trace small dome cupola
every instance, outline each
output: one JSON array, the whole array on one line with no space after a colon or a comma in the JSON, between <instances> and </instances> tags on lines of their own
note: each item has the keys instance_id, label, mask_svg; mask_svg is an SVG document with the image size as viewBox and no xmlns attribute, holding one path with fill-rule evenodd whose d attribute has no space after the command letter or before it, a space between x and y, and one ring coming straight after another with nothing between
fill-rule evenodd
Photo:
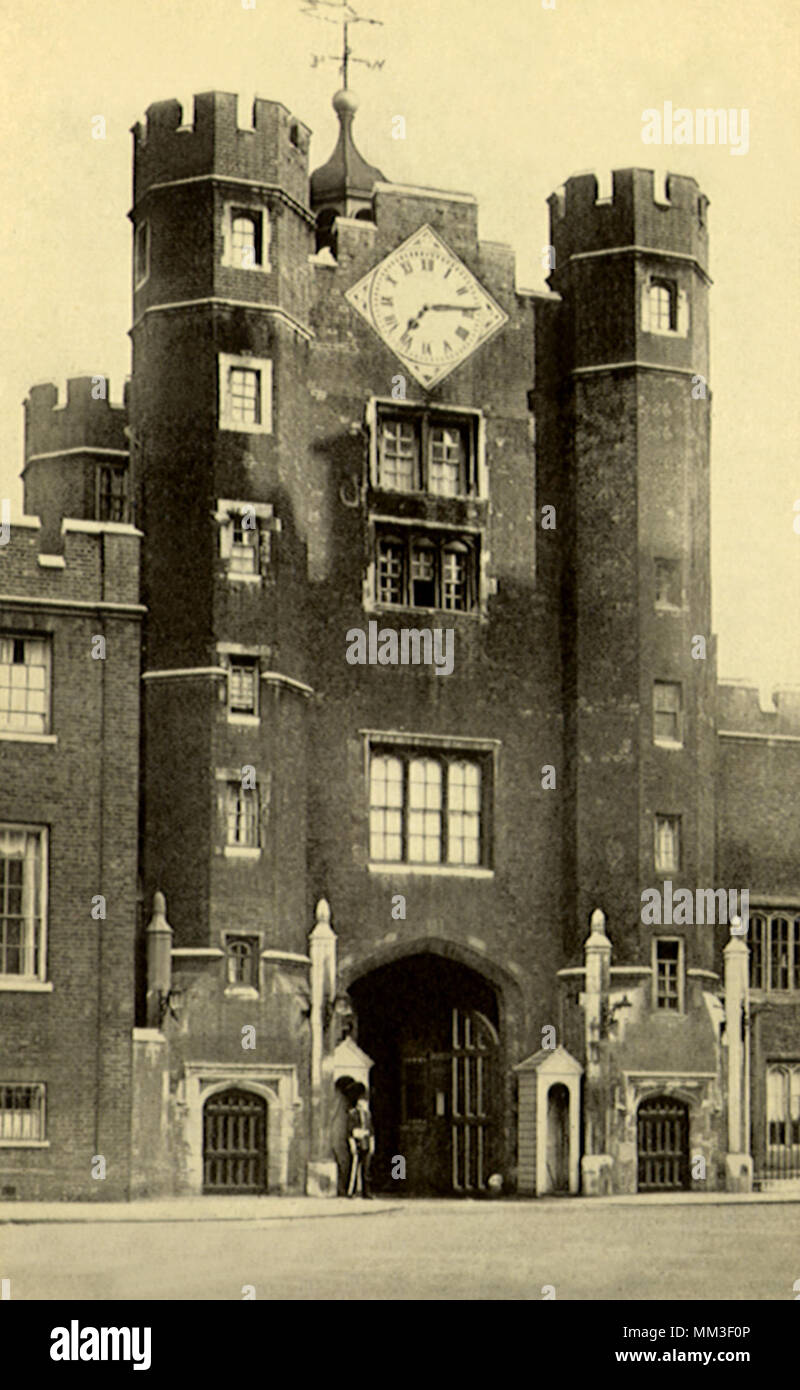
<instances>
[{"instance_id":1,"label":"small dome cupola","mask_svg":"<svg viewBox=\"0 0 800 1390\"><path fill-rule=\"evenodd\" d=\"M332 104L340 123L339 135L335 149L327 162L312 173L310 183L310 199L312 210L317 214L317 237L318 247L331 244L332 225L337 216L371 218L373 188L377 182L385 181L384 176L378 168L367 163L354 144L352 130L354 116L358 106L358 100L350 89L342 89L335 94Z\"/></svg>"}]
</instances>

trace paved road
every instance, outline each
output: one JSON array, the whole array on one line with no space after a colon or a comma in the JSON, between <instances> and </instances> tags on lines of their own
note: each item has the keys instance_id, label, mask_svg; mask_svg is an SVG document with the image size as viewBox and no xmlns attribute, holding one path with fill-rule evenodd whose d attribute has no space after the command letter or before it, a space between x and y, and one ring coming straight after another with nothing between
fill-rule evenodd
<instances>
[{"instance_id":1,"label":"paved road","mask_svg":"<svg viewBox=\"0 0 800 1390\"><path fill-rule=\"evenodd\" d=\"M800 1204L721 1206L599 1206L566 1200L531 1203L384 1203L355 1203L346 1215L189 1222L138 1222L44 1223L0 1226L0 1275L11 1278L11 1299L241 1299L243 1286L254 1285L256 1299L541 1299L543 1286L554 1285L557 1299L793 1300L793 1285L800 1277Z\"/></svg>"}]
</instances>

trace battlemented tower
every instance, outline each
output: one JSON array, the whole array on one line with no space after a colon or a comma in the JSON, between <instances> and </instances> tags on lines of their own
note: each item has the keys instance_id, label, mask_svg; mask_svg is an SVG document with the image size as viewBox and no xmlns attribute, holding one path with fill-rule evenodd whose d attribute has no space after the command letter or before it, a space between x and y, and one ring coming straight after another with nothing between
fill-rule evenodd
<instances>
[{"instance_id":1,"label":"battlemented tower","mask_svg":"<svg viewBox=\"0 0 800 1390\"><path fill-rule=\"evenodd\" d=\"M715 648L710 629L708 313L707 201L692 178L669 176L666 201L656 201L653 172L641 168L614 171L612 199L599 201L597 181L591 173L573 178L549 200L555 264L549 283L563 298L565 449L570 515L563 619L570 831L575 923L587 923L591 907L602 906L627 954L650 966L649 943L639 921L641 890L664 882L693 888L713 882L713 694L715 687ZM713 944L711 933L685 932L688 964L711 964Z\"/></svg>"}]
</instances>

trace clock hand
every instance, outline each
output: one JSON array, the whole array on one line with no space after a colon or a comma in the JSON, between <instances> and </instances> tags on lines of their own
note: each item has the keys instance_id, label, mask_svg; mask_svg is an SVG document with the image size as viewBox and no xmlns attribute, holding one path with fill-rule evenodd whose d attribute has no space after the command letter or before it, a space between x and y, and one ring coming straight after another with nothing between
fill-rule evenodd
<instances>
[{"instance_id":1,"label":"clock hand","mask_svg":"<svg viewBox=\"0 0 800 1390\"><path fill-rule=\"evenodd\" d=\"M417 328L422 317L430 308L436 306L423 305L417 313L416 317L409 320L407 325L406 332L410 331Z\"/></svg>"},{"instance_id":2,"label":"clock hand","mask_svg":"<svg viewBox=\"0 0 800 1390\"><path fill-rule=\"evenodd\" d=\"M464 313L475 314L478 310L478 306L464 306L456 304L434 304L426 307L434 311L446 311L455 310Z\"/></svg>"}]
</instances>

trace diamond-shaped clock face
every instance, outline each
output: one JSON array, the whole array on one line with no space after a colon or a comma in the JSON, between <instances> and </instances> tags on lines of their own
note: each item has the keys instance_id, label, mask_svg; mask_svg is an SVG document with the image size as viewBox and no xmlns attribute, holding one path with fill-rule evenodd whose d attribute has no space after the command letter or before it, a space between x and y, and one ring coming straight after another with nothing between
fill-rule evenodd
<instances>
[{"instance_id":1,"label":"diamond-shaped clock face","mask_svg":"<svg viewBox=\"0 0 800 1390\"><path fill-rule=\"evenodd\" d=\"M429 225L424 225L346 292L346 298L408 370L426 388L443 379L504 325L508 317L463 263Z\"/></svg>"}]
</instances>

